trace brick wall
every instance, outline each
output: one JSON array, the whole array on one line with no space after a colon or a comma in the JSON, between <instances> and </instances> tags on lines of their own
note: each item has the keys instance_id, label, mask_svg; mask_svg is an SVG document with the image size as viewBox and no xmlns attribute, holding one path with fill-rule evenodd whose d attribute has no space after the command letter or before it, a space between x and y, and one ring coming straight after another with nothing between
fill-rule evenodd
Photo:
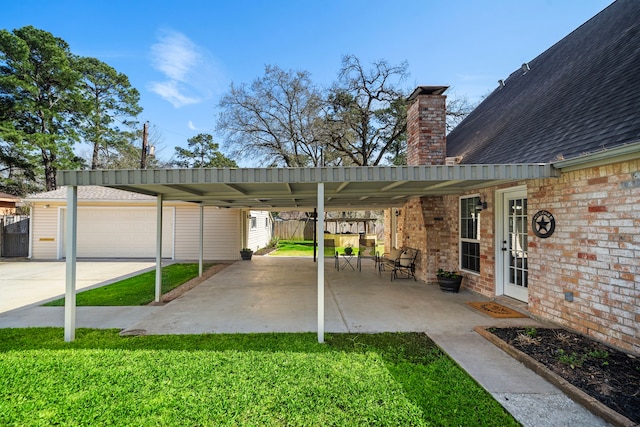
<instances>
[{"instance_id":1,"label":"brick wall","mask_svg":"<svg viewBox=\"0 0 640 427\"><path fill-rule=\"evenodd\" d=\"M556 178L517 183L527 185L529 223L528 227L529 311L536 317L550 321L625 350L640 354L640 181L634 173L640 174L640 160L564 173L560 178ZM458 223L459 195L415 198L406 202L399 219L399 244L414 247L421 251L417 267L417 279L427 282L434 281L437 268L458 269ZM495 221L496 190L510 187L506 185L479 190L482 200L488 202L488 209L482 211L480 219L481 237L481 274L464 273L463 287L490 297L496 296ZM556 219L555 233L547 239L537 238L531 230L531 217L540 210L548 210ZM573 292L574 302L565 301L565 292Z\"/></svg>"},{"instance_id":2,"label":"brick wall","mask_svg":"<svg viewBox=\"0 0 640 427\"><path fill-rule=\"evenodd\" d=\"M436 280L435 274L440 267L446 270L459 270L459 195L454 195L416 198L412 199L405 204L401 221L399 221L399 231L402 241L402 245L416 248L421 251L417 266L417 278L426 282L431 282ZM495 272L494 219L493 208L494 204L493 195L495 189L483 190L481 196L482 200L488 202L488 209L482 211L480 218L481 238L480 246L481 266L481 274L476 274L464 272L463 287L490 297L495 296ZM465 193L461 196L471 196L479 193Z\"/></svg>"},{"instance_id":3,"label":"brick wall","mask_svg":"<svg viewBox=\"0 0 640 427\"><path fill-rule=\"evenodd\" d=\"M547 210L556 218L556 232L547 239L537 238L528 225L529 309L534 316L551 321L625 350L640 354L640 159L626 162L563 173L560 178L522 182L516 185L527 185L529 222L536 211ZM398 245L420 249L416 275L422 281L434 281L437 268L458 269L458 217L459 195L413 198L405 204L398 222ZM446 154L444 95L435 95L430 87L419 87L412 95L407 118L408 149L407 159L408 165L445 164ZM464 273L463 287L490 297L496 296L495 222L495 192L503 186L479 190L482 200L488 202L488 209L482 211L480 219L481 239L481 274ZM573 302L565 301L566 291L573 294Z\"/></svg>"},{"instance_id":4,"label":"brick wall","mask_svg":"<svg viewBox=\"0 0 640 427\"><path fill-rule=\"evenodd\" d=\"M417 278L426 282L436 281L435 275L438 268L453 269L457 268L458 224L457 218L452 215L452 208L457 205L457 197L451 196L436 196L410 199L403 207L398 223L399 246L405 246L417 249L421 252L417 258L416 273Z\"/></svg>"},{"instance_id":5,"label":"brick wall","mask_svg":"<svg viewBox=\"0 0 640 427\"><path fill-rule=\"evenodd\" d=\"M419 89L413 93L407 112L407 165L440 165L445 164L446 154L446 95L437 95L432 91Z\"/></svg>"},{"instance_id":6,"label":"brick wall","mask_svg":"<svg viewBox=\"0 0 640 427\"><path fill-rule=\"evenodd\" d=\"M529 216L540 210L552 212L556 220L555 234L545 240L529 233L529 310L534 314L618 347L640 354L640 181L632 174L640 172L640 160L564 173L560 179L536 180L528 185ZM565 292L573 292L574 302L565 301Z\"/></svg>"}]
</instances>

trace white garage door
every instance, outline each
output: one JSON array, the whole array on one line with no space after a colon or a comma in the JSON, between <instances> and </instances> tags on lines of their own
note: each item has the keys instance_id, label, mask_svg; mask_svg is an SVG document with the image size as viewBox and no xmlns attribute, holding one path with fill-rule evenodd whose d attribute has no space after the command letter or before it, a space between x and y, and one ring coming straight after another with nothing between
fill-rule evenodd
<instances>
[{"instance_id":1,"label":"white garage door","mask_svg":"<svg viewBox=\"0 0 640 427\"><path fill-rule=\"evenodd\" d=\"M77 252L77 257L116 258L154 258L156 250L156 208L138 207L119 208L103 207L99 208L89 207L78 207ZM163 208L163 242L162 254L163 258L173 258L173 240L174 208ZM65 245L63 244L62 251L64 256ZM63 227L67 222L63 220Z\"/></svg>"}]
</instances>

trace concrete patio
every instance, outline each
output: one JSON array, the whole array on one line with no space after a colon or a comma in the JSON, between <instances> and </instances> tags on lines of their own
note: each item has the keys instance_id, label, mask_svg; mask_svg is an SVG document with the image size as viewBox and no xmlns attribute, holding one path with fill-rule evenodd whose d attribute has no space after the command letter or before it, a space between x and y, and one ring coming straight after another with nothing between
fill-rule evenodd
<instances>
[{"instance_id":1,"label":"concrete patio","mask_svg":"<svg viewBox=\"0 0 640 427\"><path fill-rule=\"evenodd\" d=\"M257 256L251 262L241 261L237 262L167 305L159 311L126 328L146 331L150 334L278 332L308 332L317 330L317 265L309 258ZM487 324L530 324L532 319L493 319L466 305L465 302L487 300L475 294L464 291L458 294L440 292L438 286L405 279L390 280L390 272L378 273L372 260L364 258L361 271L349 269L336 271L333 258L325 261L325 332L376 332L417 331L430 333L471 331L473 326Z\"/></svg>"}]
</instances>

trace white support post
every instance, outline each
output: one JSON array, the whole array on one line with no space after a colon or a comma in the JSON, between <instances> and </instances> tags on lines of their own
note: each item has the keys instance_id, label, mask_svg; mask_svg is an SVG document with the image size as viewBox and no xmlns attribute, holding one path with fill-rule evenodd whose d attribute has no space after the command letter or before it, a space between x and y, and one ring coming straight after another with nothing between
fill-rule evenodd
<instances>
[{"instance_id":1,"label":"white support post","mask_svg":"<svg viewBox=\"0 0 640 427\"><path fill-rule=\"evenodd\" d=\"M162 194L157 194L157 220L156 243L156 266L155 289L155 302L160 302L161 296L162 274L162 239L163 207L163 198Z\"/></svg>"},{"instance_id":2,"label":"white support post","mask_svg":"<svg viewBox=\"0 0 640 427\"><path fill-rule=\"evenodd\" d=\"M66 283L65 298L64 321L64 338L65 342L71 342L75 340L76 317L76 268L77 246L77 186L69 186L67 190L66 231L65 243L66 245Z\"/></svg>"},{"instance_id":3,"label":"white support post","mask_svg":"<svg viewBox=\"0 0 640 427\"><path fill-rule=\"evenodd\" d=\"M204 231L204 205L201 203L199 207L199 277L203 276L203 251L204 239L203 235Z\"/></svg>"},{"instance_id":4,"label":"white support post","mask_svg":"<svg viewBox=\"0 0 640 427\"><path fill-rule=\"evenodd\" d=\"M325 283L324 272L325 265L324 258L324 183L321 182L317 184L317 223L318 249L317 278L317 291L318 295L317 304L317 325L318 329L317 336L319 343L324 343L324 289Z\"/></svg>"}]
</instances>

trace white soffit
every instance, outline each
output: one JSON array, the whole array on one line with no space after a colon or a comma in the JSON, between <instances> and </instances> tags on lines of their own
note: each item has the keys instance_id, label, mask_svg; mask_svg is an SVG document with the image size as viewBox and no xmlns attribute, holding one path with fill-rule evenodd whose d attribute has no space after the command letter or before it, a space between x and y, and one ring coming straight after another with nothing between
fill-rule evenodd
<instances>
[{"instance_id":1,"label":"white soffit","mask_svg":"<svg viewBox=\"0 0 640 427\"><path fill-rule=\"evenodd\" d=\"M555 177L559 175L558 171L549 164L512 164L508 165L464 165L329 167L293 168L226 168L192 169L116 170L58 171L58 184L68 186L100 185L150 195L163 194L163 200L179 200L227 208L249 208L273 210L312 208L316 206L317 183L325 183L325 208L383 208L401 205L408 199L413 197L455 194L484 187L531 179Z\"/></svg>"}]
</instances>

